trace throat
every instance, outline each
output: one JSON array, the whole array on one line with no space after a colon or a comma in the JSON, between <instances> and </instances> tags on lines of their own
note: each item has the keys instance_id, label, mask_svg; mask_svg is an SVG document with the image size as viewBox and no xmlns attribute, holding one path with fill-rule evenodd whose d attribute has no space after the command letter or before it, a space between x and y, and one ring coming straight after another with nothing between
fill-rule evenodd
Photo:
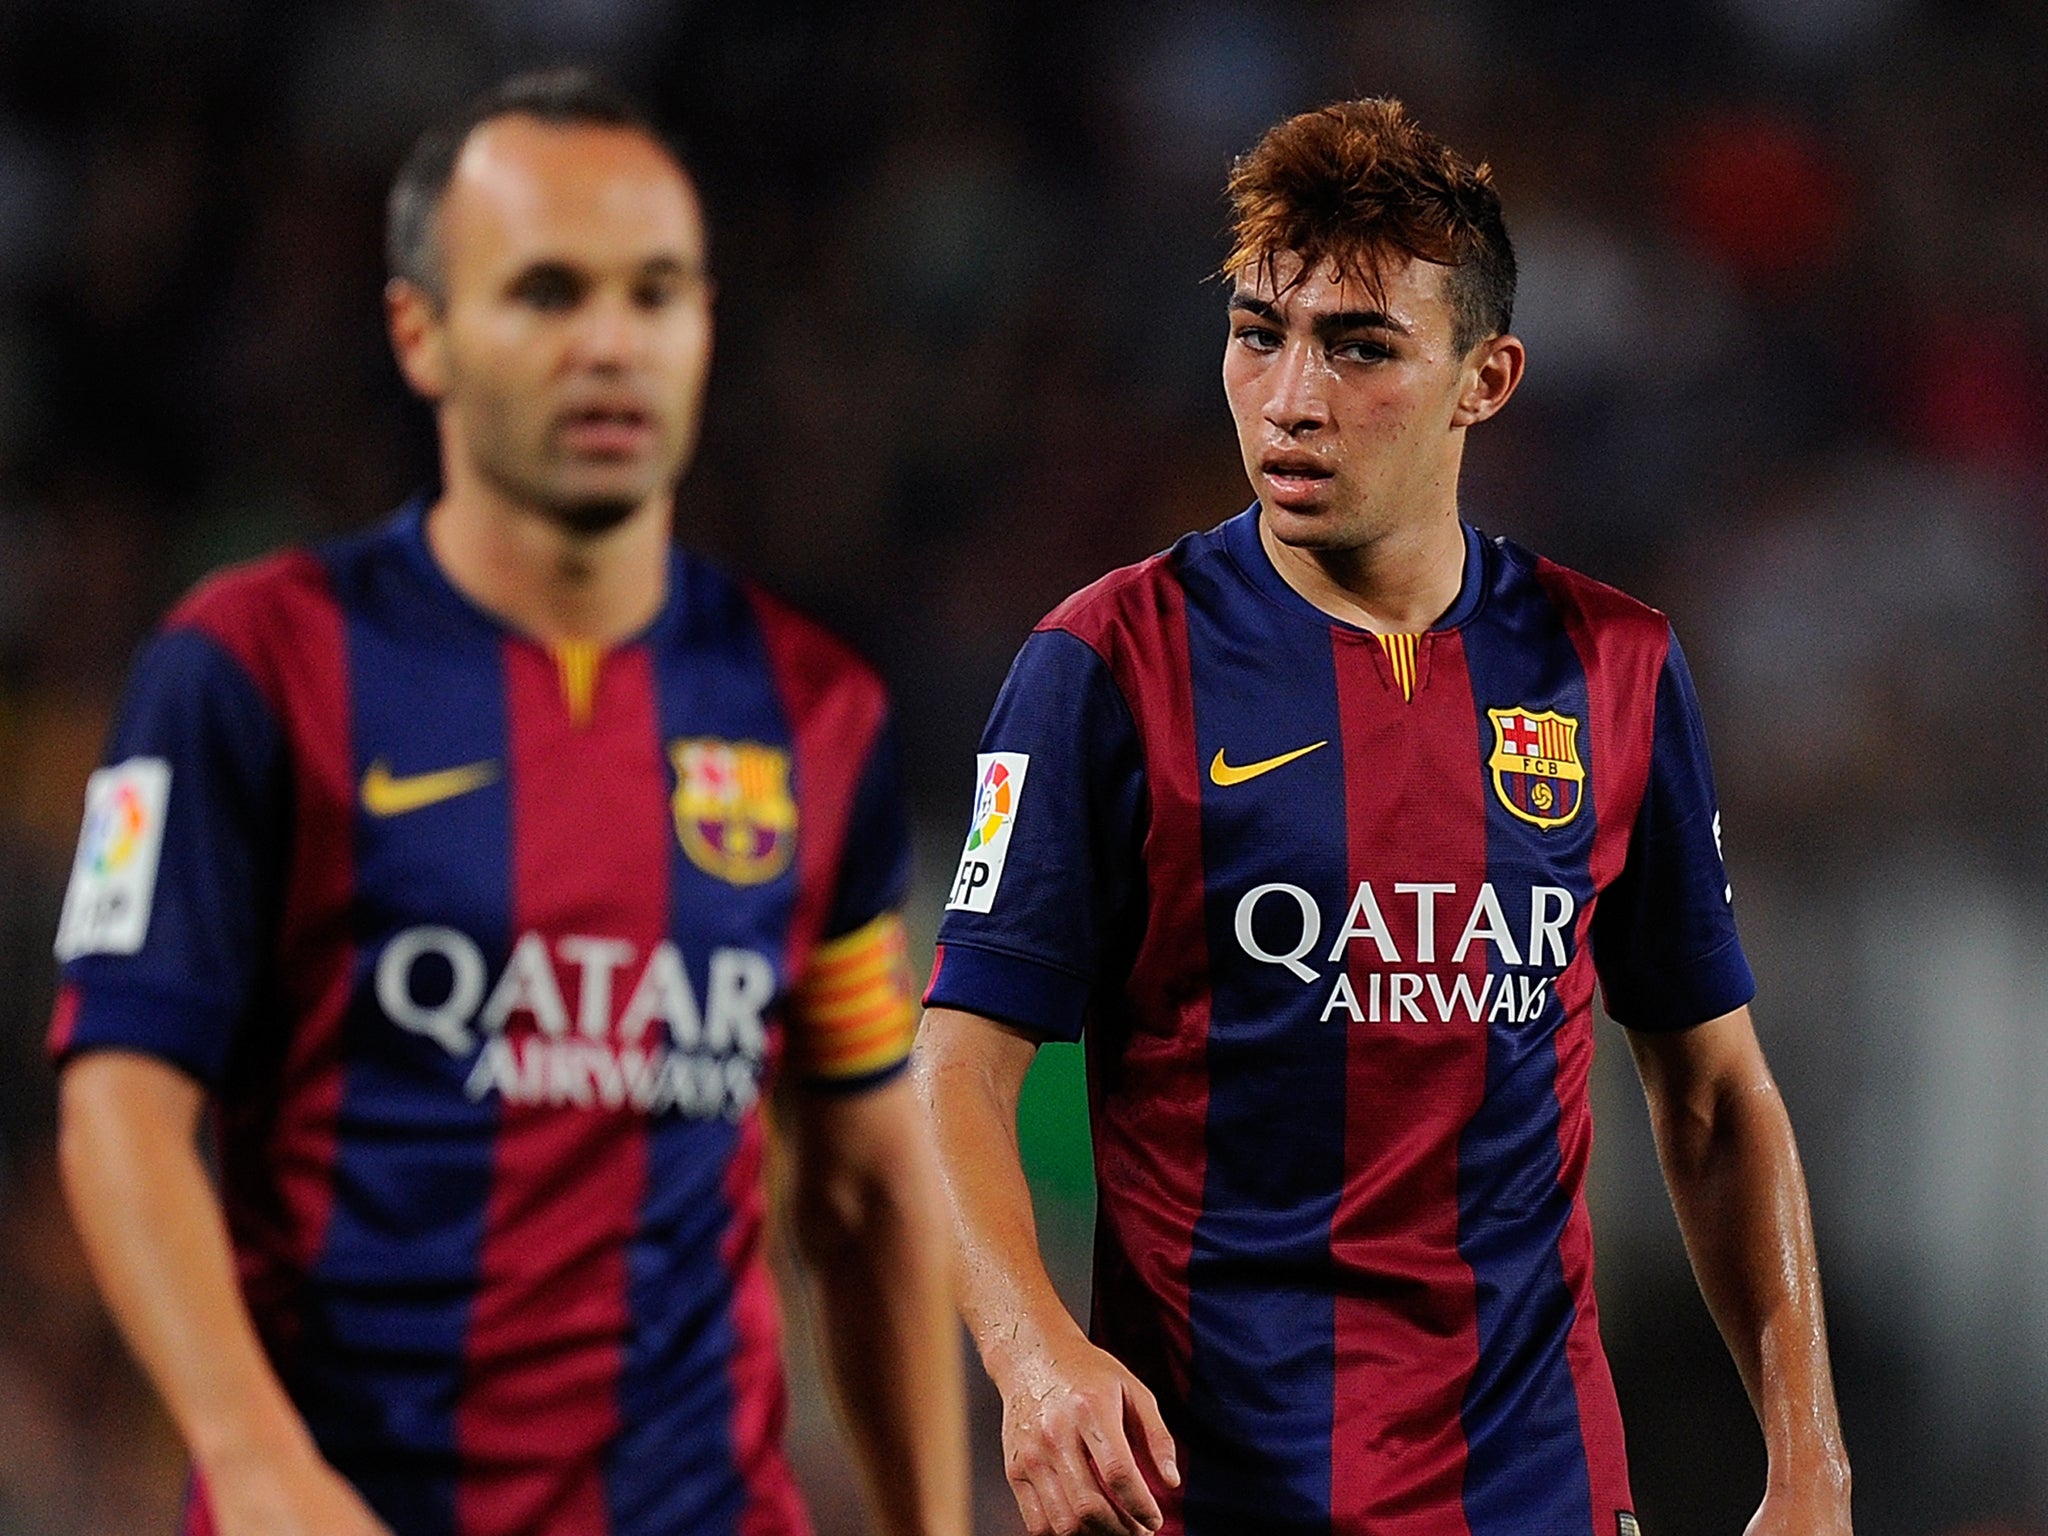
<instances>
[{"instance_id":1,"label":"throat","mask_svg":"<svg viewBox=\"0 0 2048 1536\"><path fill-rule=\"evenodd\" d=\"M1455 515L1426 529L1397 531L1358 545L1335 549L1291 545L1277 536L1263 513L1257 526L1262 546L1280 577L1311 605L1339 620L1375 634L1416 634L1428 629L1455 605L1462 590L1465 566L1465 534Z\"/></svg>"}]
</instances>

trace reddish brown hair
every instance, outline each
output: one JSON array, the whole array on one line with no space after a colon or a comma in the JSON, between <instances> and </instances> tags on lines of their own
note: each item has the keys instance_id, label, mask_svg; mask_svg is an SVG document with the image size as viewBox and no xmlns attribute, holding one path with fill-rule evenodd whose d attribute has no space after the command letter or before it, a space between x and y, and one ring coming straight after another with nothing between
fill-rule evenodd
<instances>
[{"instance_id":1,"label":"reddish brown hair","mask_svg":"<svg viewBox=\"0 0 2048 1536\"><path fill-rule=\"evenodd\" d=\"M1481 339L1508 331L1512 315L1516 265L1489 166L1472 164L1419 126L1396 99L1374 98L1333 104L1280 122L1234 164L1226 189L1233 208L1233 248L1223 270L1234 279L1256 272L1274 284L1278 257L1287 252L1301 258L1296 283L1327 263L1379 299L1381 260L1413 257L1451 268L1444 290L1453 310L1453 345L1462 353Z\"/></svg>"}]
</instances>

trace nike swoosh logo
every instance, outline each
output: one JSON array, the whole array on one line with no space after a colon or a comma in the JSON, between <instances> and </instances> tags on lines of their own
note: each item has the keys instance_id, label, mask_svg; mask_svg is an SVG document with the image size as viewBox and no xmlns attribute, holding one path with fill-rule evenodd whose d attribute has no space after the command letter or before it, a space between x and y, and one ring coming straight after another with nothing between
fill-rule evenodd
<instances>
[{"instance_id":1,"label":"nike swoosh logo","mask_svg":"<svg viewBox=\"0 0 2048 1536\"><path fill-rule=\"evenodd\" d=\"M404 777L394 776L381 758L372 764L363 777L360 791L362 807L375 817L389 817L410 813L468 793L494 782L500 776L497 764L490 760Z\"/></svg>"},{"instance_id":2,"label":"nike swoosh logo","mask_svg":"<svg viewBox=\"0 0 2048 1536\"><path fill-rule=\"evenodd\" d=\"M1224 749L1220 748L1210 764L1209 775L1212 782L1221 787L1229 787L1246 782L1294 761L1329 744L1324 740L1257 762L1235 767L1226 763Z\"/></svg>"}]
</instances>

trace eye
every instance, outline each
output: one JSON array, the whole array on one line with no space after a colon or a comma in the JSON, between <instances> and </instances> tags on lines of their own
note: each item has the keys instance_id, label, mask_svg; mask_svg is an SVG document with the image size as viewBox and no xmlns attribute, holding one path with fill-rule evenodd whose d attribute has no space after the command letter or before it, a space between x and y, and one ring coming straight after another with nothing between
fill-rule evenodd
<instances>
[{"instance_id":1,"label":"eye","mask_svg":"<svg viewBox=\"0 0 2048 1536\"><path fill-rule=\"evenodd\" d=\"M519 302L540 312L557 313L573 309L584 296L585 284L573 273L561 267L545 266L532 269L522 275L513 287L513 297Z\"/></svg>"},{"instance_id":2,"label":"eye","mask_svg":"<svg viewBox=\"0 0 2048 1536\"><path fill-rule=\"evenodd\" d=\"M1281 342L1281 335L1269 327L1254 323L1242 323L1233 328L1233 339L1253 351L1262 353L1276 350Z\"/></svg>"},{"instance_id":3,"label":"eye","mask_svg":"<svg viewBox=\"0 0 2048 1536\"><path fill-rule=\"evenodd\" d=\"M1385 343L1366 339L1351 339L1335 343L1331 349L1331 355L1338 360L1352 362L1375 362L1387 360L1395 355Z\"/></svg>"},{"instance_id":4,"label":"eye","mask_svg":"<svg viewBox=\"0 0 2048 1536\"><path fill-rule=\"evenodd\" d=\"M683 280L672 274L643 277L632 289L632 301L637 308L648 311L659 310L674 302L680 295Z\"/></svg>"}]
</instances>

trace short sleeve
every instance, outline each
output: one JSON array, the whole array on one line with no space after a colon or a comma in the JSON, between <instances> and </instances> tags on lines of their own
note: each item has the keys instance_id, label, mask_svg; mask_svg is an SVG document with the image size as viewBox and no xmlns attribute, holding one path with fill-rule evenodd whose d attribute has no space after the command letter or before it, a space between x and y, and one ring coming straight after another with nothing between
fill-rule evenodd
<instances>
[{"instance_id":1,"label":"short sleeve","mask_svg":"<svg viewBox=\"0 0 2048 1536\"><path fill-rule=\"evenodd\" d=\"M856 786L832 904L823 932L828 941L856 930L883 913L900 909L905 897L911 865L910 819L902 778L900 754L892 726L886 719L877 732Z\"/></svg>"},{"instance_id":2,"label":"short sleeve","mask_svg":"<svg viewBox=\"0 0 2048 1536\"><path fill-rule=\"evenodd\" d=\"M971 1011L1055 1039L1077 1040L1107 958L1126 942L1142 899L1141 853L1145 796L1142 747L1129 708L1100 654L1076 636L1054 628L1033 634L1016 659L983 735L969 829L947 901L927 1003Z\"/></svg>"},{"instance_id":3,"label":"short sleeve","mask_svg":"<svg viewBox=\"0 0 2048 1536\"><path fill-rule=\"evenodd\" d=\"M1623 1025L1640 1030L1681 1030L1734 1010L1754 996L1755 983L1738 937L1721 849L1720 820L1703 722L1683 654L1673 637L1657 685L1649 778L1622 872L1601 897L1593 922L1593 954L1610 1014Z\"/></svg>"},{"instance_id":4,"label":"short sleeve","mask_svg":"<svg viewBox=\"0 0 2048 1536\"><path fill-rule=\"evenodd\" d=\"M238 663L205 634L178 628L155 637L136 660L102 768L89 780L85 819L56 940L63 976L48 1046L58 1061L96 1047L134 1050L164 1058L210 1086L219 1084L236 1026L247 1011L280 898L289 790L282 735L259 692Z\"/></svg>"},{"instance_id":5,"label":"short sleeve","mask_svg":"<svg viewBox=\"0 0 2048 1536\"><path fill-rule=\"evenodd\" d=\"M896 1075L908 1061L916 1023L915 992L900 909L909 877L910 849L909 819L894 733L885 721L875 738L856 785L834 895L821 942L814 947L792 992L787 1014L789 1043L786 1066L796 1079L818 1089L837 1093L871 1087Z\"/></svg>"}]
</instances>

